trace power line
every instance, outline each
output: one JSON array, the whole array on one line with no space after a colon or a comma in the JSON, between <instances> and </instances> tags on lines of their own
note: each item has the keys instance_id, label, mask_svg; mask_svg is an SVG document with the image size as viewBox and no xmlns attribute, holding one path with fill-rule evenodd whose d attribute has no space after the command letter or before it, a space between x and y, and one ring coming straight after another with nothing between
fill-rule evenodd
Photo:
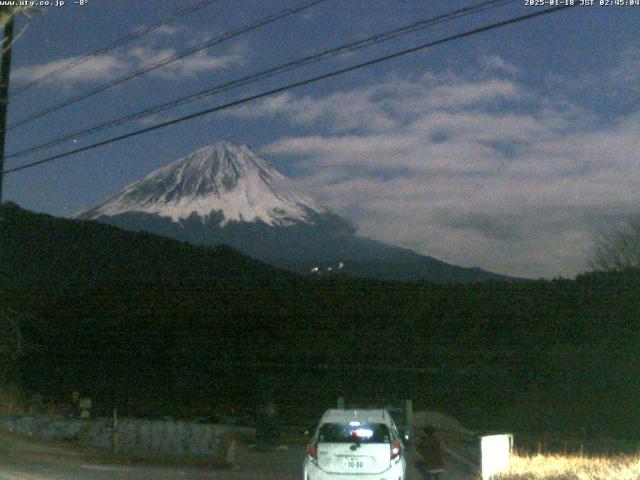
<instances>
[{"instance_id":1,"label":"power line","mask_svg":"<svg viewBox=\"0 0 640 480\"><path fill-rule=\"evenodd\" d=\"M96 50L82 57L67 63L45 74L12 92L12 96L18 95L34 87L43 83L52 78L79 66L80 65L109 51L131 42L151 33L159 28L180 18L203 8L220 0L203 0L191 6L175 12L157 22L149 25L143 29L121 38L106 46Z\"/></svg>"},{"instance_id":2,"label":"power line","mask_svg":"<svg viewBox=\"0 0 640 480\"><path fill-rule=\"evenodd\" d=\"M344 74L439 45L538 17L563 10L573 5L563 5L516 17L474 29L393 53L324 74L290 84L194 113L180 117L145 128L115 137L83 147L3 171L5 175L30 168L113 143L163 128L212 113L224 110L256 100L277 94L292 89L307 85Z\"/></svg>"},{"instance_id":3,"label":"power line","mask_svg":"<svg viewBox=\"0 0 640 480\"><path fill-rule=\"evenodd\" d=\"M392 40L400 36L416 32L443 22L449 21L492 8L498 7L517 1L515 0L491 0L406 25L308 56L237 79L217 85L211 88L165 103L148 108L141 111L62 136L28 148L6 155L7 159L20 157L73 140L139 119L204 98L255 82L314 63L346 53L355 51L373 45Z\"/></svg>"},{"instance_id":4,"label":"power line","mask_svg":"<svg viewBox=\"0 0 640 480\"><path fill-rule=\"evenodd\" d=\"M207 49L281 19L298 13L329 0L311 0L294 7L285 9L265 17L257 21L251 23L236 30L231 30L200 45L184 50L173 55L168 58L152 64L116 79L85 93L68 98L60 103L35 114L31 115L9 125L6 129L6 132L60 110L68 106L107 90L115 86L177 61L181 59Z\"/></svg>"}]
</instances>

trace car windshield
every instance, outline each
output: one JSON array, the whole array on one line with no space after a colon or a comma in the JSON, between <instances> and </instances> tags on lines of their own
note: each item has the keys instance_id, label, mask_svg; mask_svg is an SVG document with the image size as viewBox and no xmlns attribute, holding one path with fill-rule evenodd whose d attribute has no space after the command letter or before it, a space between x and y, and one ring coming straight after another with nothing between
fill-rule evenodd
<instances>
[{"instance_id":1,"label":"car windshield","mask_svg":"<svg viewBox=\"0 0 640 480\"><path fill-rule=\"evenodd\" d=\"M328 423L321 426L318 436L318 442L323 443L350 443L354 442L361 443L390 443L390 433L388 427L383 424L348 424Z\"/></svg>"}]
</instances>

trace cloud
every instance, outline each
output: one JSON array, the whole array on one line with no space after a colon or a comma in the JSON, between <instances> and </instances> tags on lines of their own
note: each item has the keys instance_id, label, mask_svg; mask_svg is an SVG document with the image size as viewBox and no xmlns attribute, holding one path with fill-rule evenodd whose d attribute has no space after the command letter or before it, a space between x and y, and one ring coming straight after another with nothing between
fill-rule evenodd
<instances>
[{"instance_id":1,"label":"cloud","mask_svg":"<svg viewBox=\"0 0 640 480\"><path fill-rule=\"evenodd\" d=\"M487 69L512 75L516 75L520 72L519 68L497 55L484 55L480 57L480 64Z\"/></svg>"},{"instance_id":2,"label":"cloud","mask_svg":"<svg viewBox=\"0 0 640 480\"><path fill-rule=\"evenodd\" d=\"M490 240L502 241L521 240L523 232L517 217L504 215L502 216L491 213L468 211L464 212L443 210L435 214L436 221L440 224L458 230L474 232Z\"/></svg>"},{"instance_id":3,"label":"cloud","mask_svg":"<svg viewBox=\"0 0 640 480\"><path fill-rule=\"evenodd\" d=\"M246 118L268 115L282 115L295 124L308 127L324 126L334 132L344 132L356 130L386 131L400 127L405 120L412 119L434 110L450 112L466 108L487 106L501 102L527 98L520 87L512 81L497 79L469 81L454 77L426 74L412 81L392 79L378 84L352 91L338 92L319 98L309 96L296 97L288 93L269 98L254 104L229 111L230 115Z\"/></svg>"},{"instance_id":4,"label":"cloud","mask_svg":"<svg viewBox=\"0 0 640 480\"><path fill-rule=\"evenodd\" d=\"M182 26L162 26L149 37L132 47L117 50L112 53L97 56L65 70L51 79L55 83L65 86L109 81L120 77L125 74L149 67L169 59L184 49L174 45L185 45L178 39L183 37L190 38L189 31ZM243 64L249 49L243 44L237 43L222 52L203 50L151 71L149 75L166 80L179 81L199 74ZM22 84L36 80L49 73L82 60L82 57L66 57L49 62L24 66L14 69L12 73L12 80Z\"/></svg>"},{"instance_id":5,"label":"cloud","mask_svg":"<svg viewBox=\"0 0 640 480\"><path fill-rule=\"evenodd\" d=\"M230 66L243 64L245 57L241 48L236 48L224 54L214 55L204 50L161 68L157 71L156 75L166 79L184 79L199 74L222 69Z\"/></svg>"},{"instance_id":6,"label":"cloud","mask_svg":"<svg viewBox=\"0 0 640 480\"><path fill-rule=\"evenodd\" d=\"M362 234L466 266L479 266L499 272L530 277L572 276L586 269L592 233L632 213L640 207L640 139L635 133L640 127L640 115L628 115L606 123L576 103L527 88L523 83L471 74L465 78L430 73L410 79L391 78L372 85L318 97L298 96L288 93L235 113L250 119L276 115L310 133L282 137L263 147L262 153L295 160L300 183L326 205L356 222Z\"/></svg>"},{"instance_id":7,"label":"cloud","mask_svg":"<svg viewBox=\"0 0 640 480\"><path fill-rule=\"evenodd\" d=\"M595 108L599 107L603 114L608 110L629 112L638 106L640 98L640 49L640 41L635 40L615 51L610 53L612 67L605 70L594 71L590 70L574 71L565 74L549 73L544 76L544 83L547 90L556 90L559 99L559 92L564 90L564 98L571 98L573 102L578 102L585 97L589 98ZM571 85L571 89L558 89L558 85L567 85Z\"/></svg>"},{"instance_id":8,"label":"cloud","mask_svg":"<svg viewBox=\"0 0 640 480\"><path fill-rule=\"evenodd\" d=\"M294 123L305 126L312 126L321 123L330 126L333 131L346 131L357 128L384 129L393 127L393 121L382 105L378 105L369 97L374 92L338 92L320 100L310 97L295 98L287 93L267 99L254 105L231 110L229 114L245 118L266 115L282 115L287 117Z\"/></svg>"},{"instance_id":9,"label":"cloud","mask_svg":"<svg viewBox=\"0 0 640 480\"><path fill-rule=\"evenodd\" d=\"M160 26L153 30L153 34L160 36L168 36L170 37L178 35L186 31L185 27L178 25L165 25Z\"/></svg>"},{"instance_id":10,"label":"cloud","mask_svg":"<svg viewBox=\"0 0 640 480\"><path fill-rule=\"evenodd\" d=\"M638 80L640 77L640 42L638 44L624 50L620 54L621 58L618 66L613 71L611 76L616 85L624 85L629 89L636 93L640 93L640 83Z\"/></svg>"},{"instance_id":11,"label":"cloud","mask_svg":"<svg viewBox=\"0 0 640 480\"><path fill-rule=\"evenodd\" d=\"M129 67L129 63L126 58L115 55L104 54L93 58L72 68L63 71L55 77L57 82L74 83L74 84L108 80L115 78L125 72ZM51 72L56 71L72 63L78 62L83 57L68 57L41 64L33 64L17 68L12 71L12 80L21 83L26 83L34 81L46 75Z\"/></svg>"}]
</instances>

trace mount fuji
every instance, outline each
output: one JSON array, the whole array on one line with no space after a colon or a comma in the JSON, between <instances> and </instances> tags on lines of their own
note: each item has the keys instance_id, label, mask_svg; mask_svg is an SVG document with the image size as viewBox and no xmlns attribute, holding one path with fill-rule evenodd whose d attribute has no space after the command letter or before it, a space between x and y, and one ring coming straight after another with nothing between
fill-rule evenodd
<instances>
[{"instance_id":1,"label":"mount fuji","mask_svg":"<svg viewBox=\"0 0 640 480\"><path fill-rule=\"evenodd\" d=\"M105 200L94 207L77 213L77 217L94 219L103 216L112 217L130 212L141 212L167 218L178 223L196 215L206 224L213 222L223 227L232 222L262 222L270 226L288 226L298 222L311 222L311 217L326 212L310 199L299 192L291 181L245 146L234 145L228 142L219 143L202 148L179 160L153 172L145 178L126 187L115 195Z\"/></svg>"},{"instance_id":2,"label":"mount fuji","mask_svg":"<svg viewBox=\"0 0 640 480\"><path fill-rule=\"evenodd\" d=\"M228 244L248 255L273 265L304 273L328 274L339 271L347 275L402 280L427 280L441 283L482 281L509 278L480 269L455 266L415 252L359 236L351 223L316 203L297 187L295 183L253 152L249 147L222 141L202 148L150 174L90 208L77 212L72 218L98 221L134 231L146 231L196 244L214 245Z\"/></svg>"}]
</instances>

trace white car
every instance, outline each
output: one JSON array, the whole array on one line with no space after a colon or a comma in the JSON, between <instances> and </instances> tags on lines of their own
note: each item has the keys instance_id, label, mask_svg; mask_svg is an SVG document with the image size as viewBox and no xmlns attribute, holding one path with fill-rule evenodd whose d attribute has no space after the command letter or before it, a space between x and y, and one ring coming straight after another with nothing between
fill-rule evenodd
<instances>
[{"instance_id":1,"label":"white car","mask_svg":"<svg viewBox=\"0 0 640 480\"><path fill-rule=\"evenodd\" d=\"M329 409L322 417L308 446L304 461L304 480L404 480L406 469L405 450L395 424L390 414L384 409L367 410L353 409L347 410Z\"/></svg>"}]
</instances>

